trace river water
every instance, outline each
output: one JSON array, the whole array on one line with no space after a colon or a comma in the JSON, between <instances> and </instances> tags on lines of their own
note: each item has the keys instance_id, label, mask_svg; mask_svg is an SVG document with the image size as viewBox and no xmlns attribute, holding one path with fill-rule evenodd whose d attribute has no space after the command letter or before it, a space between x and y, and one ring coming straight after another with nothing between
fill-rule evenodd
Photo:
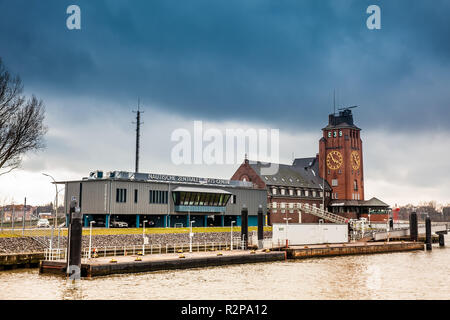
<instances>
[{"instance_id":1,"label":"river water","mask_svg":"<svg viewBox=\"0 0 450 320\"><path fill-rule=\"evenodd\" d=\"M187 299L191 300L202 299L255 299L260 300L297 299L429 299L450 299L450 247L440 248L434 244L432 252L421 251L337 257L239 265L232 266L119 275L82 280L75 285L58 276L48 275L39 275L37 269L22 269L0 272L0 299L121 299Z\"/></svg>"}]
</instances>

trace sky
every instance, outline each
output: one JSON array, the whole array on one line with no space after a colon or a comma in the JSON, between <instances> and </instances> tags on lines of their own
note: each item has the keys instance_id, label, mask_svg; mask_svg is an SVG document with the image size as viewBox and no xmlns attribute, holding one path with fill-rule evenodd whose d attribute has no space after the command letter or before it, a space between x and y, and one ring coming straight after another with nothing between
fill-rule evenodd
<instances>
[{"instance_id":1,"label":"sky","mask_svg":"<svg viewBox=\"0 0 450 320\"><path fill-rule=\"evenodd\" d=\"M78 179L97 169L134 171L135 137L134 112L139 97L142 111L140 171L195 176L230 178L243 160L243 155L233 165L173 164L171 153L176 143L171 138L174 131L183 128L193 133L194 121L202 121L204 127L224 131L230 128L280 130L280 163L290 163L293 157L314 157L318 151L318 141L333 109L333 91L337 108L358 105L353 111L356 125L362 129L366 200L374 196L393 206L435 200L441 203L450 203L450 164L447 160L450 155L450 43L449 0L400 0L392 1L370 0L235 0L69 1L0 0L0 56L9 71L21 76L27 96L35 95L46 103L46 150L25 155L21 168L0 177L0 203L22 203L25 196L29 204L48 203L54 199L55 190L45 172L60 180ZM81 8L81 30L68 30L66 8L74 3ZM381 30L369 30L366 25L368 6L374 4L381 8Z\"/></svg>"}]
</instances>

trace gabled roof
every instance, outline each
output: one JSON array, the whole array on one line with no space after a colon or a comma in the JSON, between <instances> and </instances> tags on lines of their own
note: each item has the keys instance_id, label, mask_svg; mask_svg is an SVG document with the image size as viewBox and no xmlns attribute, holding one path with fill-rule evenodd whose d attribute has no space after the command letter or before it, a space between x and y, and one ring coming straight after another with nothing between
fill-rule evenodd
<instances>
[{"instance_id":1,"label":"gabled roof","mask_svg":"<svg viewBox=\"0 0 450 320\"><path fill-rule=\"evenodd\" d=\"M276 166L277 164L249 161L249 164L254 171L259 175L266 185L271 186L280 186L300 188L307 188L322 189L323 180L318 174L318 166L316 158L300 158L295 160L293 165L278 164L278 173L272 175L268 174L262 174L263 170L269 166ZM331 189L325 180L325 190L331 190Z\"/></svg>"},{"instance_id":2,"label":"gabled roof","mask_svg":"<svg viewBox=\"0 0 450 320\"><path fill-rule=\"evenodd\" d=\"M369 200L365 201L364 205L367 206L376 207L374 206L383 207L389 207L389 205L387 204L375 197L374 197Z\"/></svg>"},{"instance_id":3,"label":"gabled roof","mask_svg":"<svg viewBox=\"0 0 450 320\"><path fill-rule=\"evenodd\" d=\"M340 200L336 199L331 201L330 205L334 207L346 206L361 207L384 207L388 208L390 206L389 205L378 199L374 197L369 200Z\"/></svg>"}]
</instances>

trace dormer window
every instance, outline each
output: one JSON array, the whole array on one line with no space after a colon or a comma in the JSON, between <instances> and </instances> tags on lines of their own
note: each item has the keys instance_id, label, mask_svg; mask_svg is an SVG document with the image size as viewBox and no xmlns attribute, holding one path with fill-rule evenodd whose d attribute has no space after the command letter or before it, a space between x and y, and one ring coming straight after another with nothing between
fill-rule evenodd
<instances>
[{"instance_id":1,"label":"dormer window","mask_svg":"<svg viewBox=\"0 0 450 320\"><path fill-rule=\"evenodd\" d=\"M285 195L285 190L283 187L281 190L281 195Z\"/></svg>"},{"instance_id":2,"label":"dormer window","mask_svg":"<svg viewBox=\"0 0 450 320\"><path fill-rule=\"evenodd\" d=\"M277 189L275 188L272 189L272 194L275 194L273 195L277 194Z\"/></svg>"}]
</instances>

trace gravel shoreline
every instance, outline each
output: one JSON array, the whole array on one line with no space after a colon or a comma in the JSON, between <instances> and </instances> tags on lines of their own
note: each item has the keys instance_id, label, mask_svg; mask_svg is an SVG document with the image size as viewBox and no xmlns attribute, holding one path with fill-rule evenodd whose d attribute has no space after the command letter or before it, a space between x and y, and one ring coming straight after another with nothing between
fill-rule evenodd
<instances>
[{"instance_id":1,"label":"gravel shoreline","mask_svg":"<svg viewBox=\"0 0 450 320\"><path fill-rule=\"evenodd\" d=\"M48 243L50 237L36 237L39 241L29 237L13 237L11 238L0 238L0 253L42 252L46 247L42 243ZM143 245L142 235L134 234L121 234L119 235L98 235L92 236L92 247L118 246ZM174 244L189 243L189 233L168 233L166 234L146 234L149 239L149 244L173 245ZM230 241L230 232L209 232L205 233L194 233L193 243L200 242L219 242L224 243ZM83 247L89 247L89 236L82 236ZM66 247L67 237L60 237L60 247ZM264 231L264 238L272 237L272 231ZM53 247L57 247L58 236L54 237ZM233 232L233 237L240 237L240 232Z\"/></svg>"}]
</instances>

